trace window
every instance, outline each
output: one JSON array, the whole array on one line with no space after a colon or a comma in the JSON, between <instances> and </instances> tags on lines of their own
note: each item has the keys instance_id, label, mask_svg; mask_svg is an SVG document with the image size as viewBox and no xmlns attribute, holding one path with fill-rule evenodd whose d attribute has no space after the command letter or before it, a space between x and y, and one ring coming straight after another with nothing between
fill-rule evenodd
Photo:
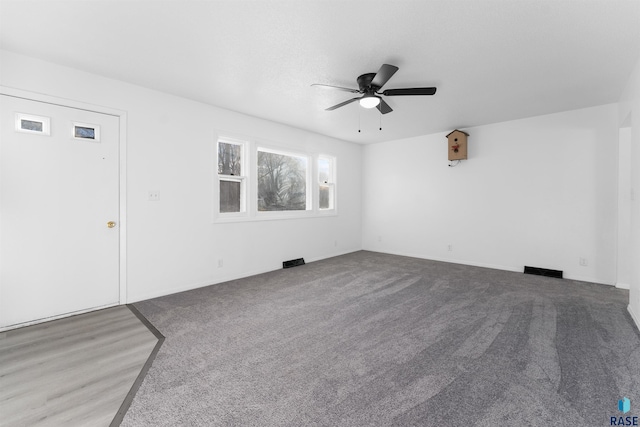
<instances>
[{"instance_id":1,"label":"window","mask_svg":"<svg viewBox=\"0 0 640 427\"><path fill-rule=\"evenodd\" d=\"M215 142L217 169L213 170L214 185L213 222L220 223L273 220L333 215L337 215L336 202L336 157L292 151L265 142L260 142L238 135L229 134L219 136Z\"/></svg>"},{"instance_id":2,"label":"window","mask_svg":"<svg viewBox=\"0 0 640 427\"><path fill-rule=\"evenodd\" d=\"M257 163L258 211L302 211L310 209L310 191L308 191L308 157L301 155L296 155L273 151L258 147L257 156Z\"/></svg>"},{"instance_id":3,"label":"window","mask_svg":"<svg viewBox=\"0 0 640 427\"><path fill-rule=\"evenodd\" d=\"M319 193L318 197L320 210L330 210L335 209L335 159L327 156L320 156L318 159L318 171Z\"/></svg>"},{"instance_id":4,"label":"window","mask_svg":"<svg viewBox=\"0 0 640 427\"><path fill-rule=\"evenodd\" d=\"M245 143L241 142L221 141L217 145L218 158L219 198L219 213L238 213L246 211L246 185L245 166L246 160L245 147Z\"/></svg>"},{"instance_id":5,"label":"window","mask_svg":"<svg viewBox=\"0 0 640 427\"><path fill-rule=\"evenodd\" d=\"M15 116L16 131L20 132L37 134L46 135L50 135L50 118L46 117L31 115L20 113L16 113Z\"/></svg>"},{"instance_id":6,"label":"window","mask_svg":"<svg viewBox=\"0 0 640 427\"><path fill-rule=\"evenodd\" d=\"M43 127L43 122L24 119L21 120L21 125L20 129L30 131L42 133L43 131L44 125Z\"/></svg>"},{"instance_id":7,"label":"window","mask_svg":"<svg viewBox=\"0 0 640 427\"><path fill-rule=\"evenodd\" d=\"M72 135L74 139L100 141L100 127L96 125L87 124L79 123L73 123L73 133Z\"/></svg>"}]
</instances>

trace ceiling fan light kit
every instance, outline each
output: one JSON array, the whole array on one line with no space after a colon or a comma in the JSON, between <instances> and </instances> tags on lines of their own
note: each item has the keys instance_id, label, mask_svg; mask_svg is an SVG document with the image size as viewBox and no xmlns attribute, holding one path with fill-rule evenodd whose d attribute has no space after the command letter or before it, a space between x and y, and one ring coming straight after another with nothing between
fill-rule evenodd
<instances>
[{"instance_id":1,"label":"ceiling fan light kit","mask_svg":"<svg viewBox=\"0 0 640 427\"><path fill-rule=\"evenodd\" d=\"M312 86L319 86L348 92L356 94L362 94L362 96L354 98L333 106L326 109L326 111L331 111L357 101L363 108L372 108L377 107L381 114L386 114L392 112L393 110L380 95L385 96L404 96L427 95L434 95L437 89L433 87L391 89L380 91L390 78L398 71L398 67L388 64L383 64L380 68L377 73L367 73L359 76L357 79L359 89L354 89L322 84L312 84Z\"/></svg>"},{"instance_id":2,"label":"ceiling fan light kit","mask_svg":"<svg viewBox=\"0 0 640 427\"><path fill-rule=\"evenodd\" d=\"M379 105L381 101L381 97L371 94L366 94L361 98L359 100L360 105L364 108L369 109L373 108Z\"/></svg>"}]
</instances>

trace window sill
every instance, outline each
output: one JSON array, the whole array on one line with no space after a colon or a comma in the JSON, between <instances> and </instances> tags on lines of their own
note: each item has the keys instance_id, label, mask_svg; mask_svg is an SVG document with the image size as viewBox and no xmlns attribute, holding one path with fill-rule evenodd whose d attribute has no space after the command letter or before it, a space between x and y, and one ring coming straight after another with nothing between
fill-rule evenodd
<instances>
[{"instance_id":1,"label":"window sill","mask_svg":"<svg viewBox=\"0 0 640 427\"><path fill-rule=\"evenodd\" d=\"M337 209L331 209L333 210L290 212L282 212L278 211L274 212L258 212L252 215L246 214L217 214L213 222L217 224L222 223L250 222L257 221L282 220L317 218L337 216Z\"/></svg>"}]
</instances>

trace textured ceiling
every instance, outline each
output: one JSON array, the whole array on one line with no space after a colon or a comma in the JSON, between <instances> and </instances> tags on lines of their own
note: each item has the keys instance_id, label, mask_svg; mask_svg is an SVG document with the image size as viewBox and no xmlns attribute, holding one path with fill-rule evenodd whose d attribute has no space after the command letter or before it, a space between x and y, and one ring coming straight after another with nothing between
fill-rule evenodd
<instances>
[{"instance_id":1,"label":"textured ceiling","mask_svg":"<svg viewBox=\"0 0 640 427\"><path fill-rule=\"evenodd\" d=\"M302 1L88 0L76 1L38 0L0 0L0 48L5 49L326 135L360 143L384 141L616 102L640 52L640 0L536 0L332 1L310 0ZM394 111L381 117L377 110L364 110L355 103L327 113L324 109L354 96L348 93L309 86L318 83L357 88L356 76L377 70L384 62L400 67L384 89L421 86L438 86L436 96L385 98Z\"/></svg>"}]
</instances>

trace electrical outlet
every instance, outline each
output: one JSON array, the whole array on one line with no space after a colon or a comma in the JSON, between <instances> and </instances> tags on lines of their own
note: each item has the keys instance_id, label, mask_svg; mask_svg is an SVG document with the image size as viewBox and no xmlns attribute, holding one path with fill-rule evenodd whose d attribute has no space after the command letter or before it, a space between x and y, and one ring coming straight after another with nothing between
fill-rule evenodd
<instances>
[{"instance_id":1,"label":"electrical outlet","mask_svg":"<svg viewBox=\"0 0 640 427\"><path fill-rule=\"evenodd\" d=\"M218 268L222 268L223 267L224 263L223 259L218 259Z\"/></svg>"},{"instance_id":2,"label":"electrical outlet","mask_svg":"<svg viewBox=\"0 0 640 427\"><path fill-rule=\"evenodd\" d=\"M378 236L377 239L378 242L382 242L382 237L380 236Z\"/></svg>"},{"instance_id":3,"label":"electrical outlet","mask_svg":"<svg viewBox=\"0 0 640 427\"><path fill-rule=\"evenodd\" d=\"M579 265L582 266L588 266L588 260L585 258L581 258L583 257L579 258Z\"/></svg>"},{"instance_id":4,"label":"electrical outlet","mask_svg":"<svg viewBox=\"0 0 640 427\"><path fill-rule=\"evenodd\" d=\"M338 246L338 242L336 239L334 242L334 246L337 247Z\"/></svg>"},{"instance_id":5,"label":"electrical outlet","mask_svg":"<svg viewBox=\"0 0 640 427\"><path fill-rule=\"evenodd\" d=\"M151 201L158 201L160 200L160 196L159 191L154 191L150 190L148 193L148 200Z\"/></svg>"},{"instance_id":6,"label":"electrical outlet","mask_svg":"<svg viewBox=\"0 0 640 427\"><path fill-rule=\"evenodd\" d=\"M448 251L453 251L453 246L454 245L450 244L448 246Z\"/></svg>"}]
</instances>

